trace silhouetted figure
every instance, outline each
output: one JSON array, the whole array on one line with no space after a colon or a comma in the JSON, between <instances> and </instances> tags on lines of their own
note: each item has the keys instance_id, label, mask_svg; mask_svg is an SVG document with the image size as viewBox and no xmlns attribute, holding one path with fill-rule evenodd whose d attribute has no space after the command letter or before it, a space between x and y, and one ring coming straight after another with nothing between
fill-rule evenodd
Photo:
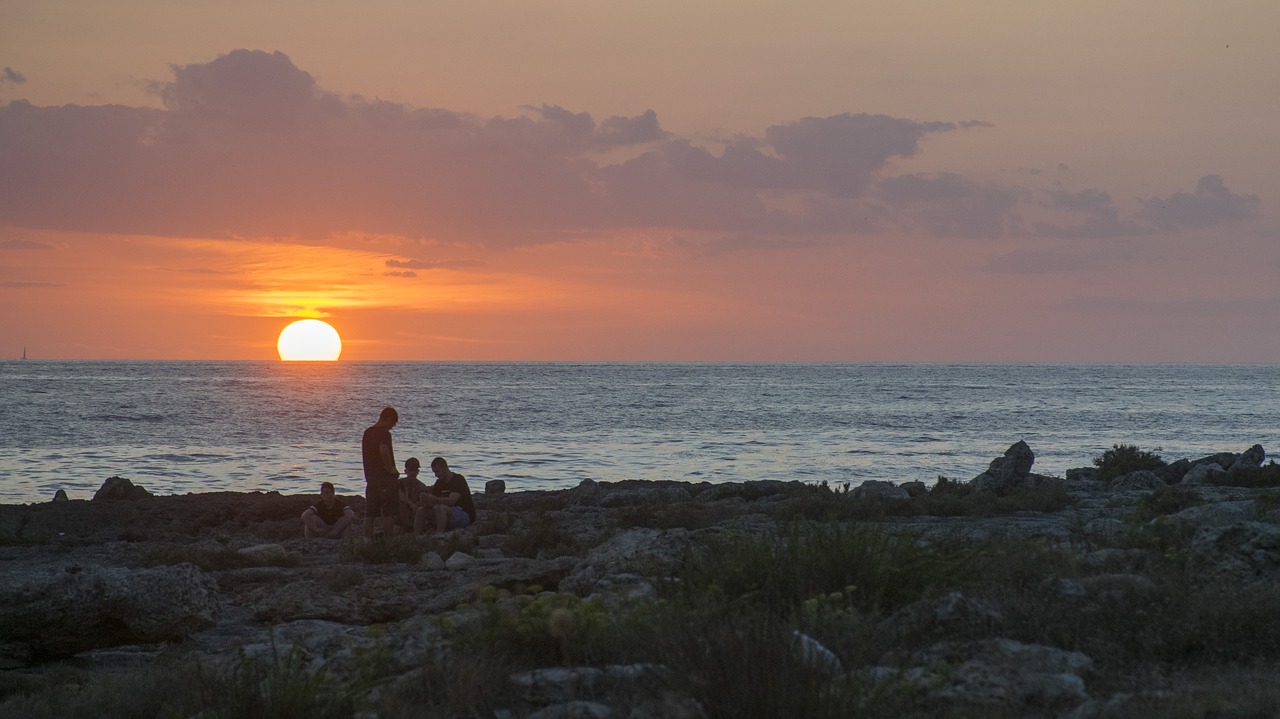
<instances>
[{"instance_id":1,"label":"silhouetted figure","mask_svg":"<svg viewBox=\"0 0 1280 719\"><path fill-rule=\"evenodd\" d=\"M404 476L399 479L399 504L400 510L399 517L401 526L407 531L415 531L416 513L422 505L421 499L428 491L428 487L419 479L420 467L420 461L415 457L410 457L404 464Z\"/></svg>"},{"instance_id":2,"label":"silhouetted figure","mask_svg":"<svg viewBox=\"0 0 1280 719\"><path fill-rule=\"evenodd\" d=\"M377 422L365 430L362 439L362 452L363 466L366 482L366 515L364 521L364 532L366 537L372 539L374 535L374 520L379 517L383 518L383 532L388 536L394 536L397 532L396 521L399 510L399 472L394 457L390 430L398 423L398 413L393 407L386 407L381 412Z\"/></svg>"},{"instance_id":3,"label":"silhouetted figure","mask_svg":"<svg viewBox=\"0 0 1280 719\"><path fill-rule=\"evenodd\" d=\"M433 514L435 531L439 532L468 527L475 521L476 511L470 490L463 475L453 472L443 458L437 457L431 461L431 468L437 479L435 483L422 498L422 505L418 510L415 517L415 533L420 533L428 518L428 513Z\"/></svg>"},{"instance_id":4,"label":"silhouetted figure","mask_svg":"<svg viewBox=\"0 0 1280 719\"><path fill-rule=\"evenodd\" d=\"M336 497L334 485L326 481L321 484L320 501L308 508L302 515L305 538L328 538L337 539L350 537L355 518L353 510L342 500Z\"/></svg>"}]
</instances>

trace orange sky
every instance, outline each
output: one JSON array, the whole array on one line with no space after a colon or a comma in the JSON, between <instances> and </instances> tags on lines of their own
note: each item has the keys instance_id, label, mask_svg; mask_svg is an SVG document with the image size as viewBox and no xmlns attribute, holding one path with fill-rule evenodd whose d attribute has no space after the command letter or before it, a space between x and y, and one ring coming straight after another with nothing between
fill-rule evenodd
<instances>
[{"instance_id":1,"label":"orange sky","mask_svg":"<svg viewBox=\"0 0 1280 719\"><path fill-rule=\"evenodd\" d=\"M277 333L294 318L321 317L340 330L345 359L1270 362L1280 360L1280 234L1273 209L1280 198L1279 49L1267 34L1280 20L1273 3L983 3L981 8L922 2L474 3L452 8L433 3L245 2L19 0L0 29L0 357L211 359L273 359Z\"/></svg>"}]
</instances>

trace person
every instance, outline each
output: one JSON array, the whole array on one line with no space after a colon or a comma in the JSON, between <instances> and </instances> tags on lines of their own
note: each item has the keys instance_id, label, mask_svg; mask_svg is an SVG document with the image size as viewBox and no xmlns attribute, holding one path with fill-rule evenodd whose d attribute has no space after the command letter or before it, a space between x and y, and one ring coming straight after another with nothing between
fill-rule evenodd
<instances>
[{"instance_id":1,"label":"person","mask_svg":"<svg viewBox=\"0 0 1280 719\"><path fill-rule=\"evenodd\" d=\"M406 531L414 531L417 510L422 506L421 497L428 492L428 487L418 478L420 470L420 461L415 457L411 457L404 462L404 476L399 481L399 517L402 528Z\"/></svg>"},{"instance_id":2,"label":"person","mask_svg":"<svg viewBox=\"0 0 1280 719\"><path fill-rule=\"evenodd\" d=\"M355 517L353 510L343 501L336 497L334 485L327 481L320 484L320 501L314 504L304 511L301 518L304 526L304 536L309 539L314 538L349 538Z\"/></svg>"},{"instance_id":3,"label":"person","mask_svg":"<svg viewBox=\"0 0 1280 719\"><path fill-rule=\"evenodd\" d=\"M476 520L476 511L472 496L464 476L451 470L446 460L441 457L435 457L431 463L431 468L437 480L421 498L421 505L415 516L415 534L420 534L429 518L433 518L435 530L439 532L468 527Z\"/></svg>"},{"instance_id":4,"label":"person","mask_svg":"<svg viewBox=\"0 0 1280 719\"><path fill-rule=\"evenodd\" d=\"M392 407L386 407L381 411L378 421L364 431L362 439L362 457L366 486L366 509L364 523L364 534L368 539L373 539L375 519L383 518L383 532L391 537L397 533L396 520L399 513L399 471L395 461L390 430L398 423L398 412Z\"/></svg>"}]
</instances>

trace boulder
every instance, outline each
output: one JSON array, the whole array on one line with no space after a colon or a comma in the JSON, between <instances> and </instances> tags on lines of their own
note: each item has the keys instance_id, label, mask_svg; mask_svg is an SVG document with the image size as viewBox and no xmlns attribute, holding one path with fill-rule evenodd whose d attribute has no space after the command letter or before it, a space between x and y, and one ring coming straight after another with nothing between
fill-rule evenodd
<instances>
[{"instance_id":1,"label":"boulder","mask_svg":"<svg viewBox=\"0 0 1280 719\"><path fill-rule=\"evenodd\" d=\"M972 486L977 491L998 494L1006 494L1022 482L1029 474L1035 458L1034 453L1024 441L1020 440L1008 448L1002 456L993 460L987 470L972 480Z\"/></svg>"},{"instance_id":2,"label":"boulder","mask_svg":"<svg viewBox=\"0 0 1280 719\"><path fill-rule=\"evenodd\" d=\"M1273 582L1280 574L1280 526L1254 521L1246 521L1225 525L1201 527L1193 537L1189 547L1192 564L1199 570L1201 577L1209 581L1216 577L1245 582L1262 581Z\"/></svg>"},{"instance_id":3,"label":"boulder","mask_svg":"<svg viewBox=\"0 0 1280 719\"><path fill-rule=\"evenodd\" d=\"M218 589L214 580L191 564L141 569L111 566L45 566L34 567L9 566L0 575L0 643L17 643L29 646L34 659L68 656L88 649L182 639L215 623L220 615Z\"/></svg>"},{"instance_id":4,"label":"boulder","mask_svg":"<svg viewBox=\"0 0 1280 719\"><path fill-rule=\"evenodd\" d=\"M110 500L135 500L142 499L152 496L147 490L139 485L134 485L129 479L117 476L112 476L105 481L93 497L93 501Z\"/></svg>"},{"instance_id":5,"label":"boulder","mask_svg":"<svg viewBox=\"0 0 1280 719\"><path fill-rule=\"evenodd\" d=\"M908 500L911 496L907 490L889 481L875 480L867 480L852 490L852 496L856 498L879 497L890 499Z\"/></svg>"},{"instance_id":6,"label":"boulder","mask_svg":"<svg viewBox=\"0 0 1280 719\"><path fill-rule=\"evenodd\" d=\"M1065 471L1065 479L1070 482L1091 482L1098 481L1099 477L1099 470L1095 467L1085 467L1081 468L1072 468Z\"/></svg>"},{"instance_id":7,"label":"boulder","mask_svg":"<svg viewBox=\"0 0 1280 719\"><path fill-rule=\"evenodd\" d=\"M1262 466L1264 460L1266 455L1265 451L1261 445L1255 444L1237 457L1235 461L1228 469L1229 470L1257 468Z\"/></svg>"},{"instance_id":8,"label":"boulder","mask_svg":"<svg viewBox=\"0 0 1280 719\"><path fill-rule=\"evenodd\" d=\"M1150 470L1138 470L1117 477L1111 481L1109 488L1114 491L1139 491L1154 490L1168 485L1160 475Z\"/></svg>"},{"instance_id":9,"label":"boulder","mask_svg":"<svg viewBox=\"0 0 1280 719\"><path fill-rule=\"evenodd\" d=\"M1190 469L1186 473L1181 480L1181 484L1188 485L1197 485L1212 481L1215 478L1225 474L1225 470L1217 463L1196 464Z\"/></svg>"},{"instance_id":10,"label":"boulder","mask_svg":"<svg viewBox=\"0 0 1280 719\"><path fill-rule=\"evenodd\" d=\"M665 567L672 567L683 560L690 544L690 532L685 529L660 530L645 528L636 528L620 532L589 552L587 556L560 585L561 589L584 595L590 594L602 580L606 580L613 575L630 574L647 571L660 571Z\"/></svg>"},{"instance_id":11,"label":"boulder","mask_svg":"<svg viewBox=\"0 0 1280 719\"><path fill-rule=\"evenodd\" d=\"M484 489L486 495L498 495L505 494L506 490L506 485L504 480L498 479L486 481Z\"/></svg>"}]
</instances>

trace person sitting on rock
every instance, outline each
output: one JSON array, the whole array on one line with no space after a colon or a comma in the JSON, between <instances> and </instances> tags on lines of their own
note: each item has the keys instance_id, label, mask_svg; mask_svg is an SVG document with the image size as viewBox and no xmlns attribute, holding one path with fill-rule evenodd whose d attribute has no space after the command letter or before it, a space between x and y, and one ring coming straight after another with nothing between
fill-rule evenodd
<instances>
[{"instance_id":1,"label":"person sitting on rock","mask_svg":"<svg viewBox=\"0 0 1280 719\"><path fill-rule=\"evenodd\" d=\"M429 491L427 486L419 479L420 467L420 461L415 457L410 457L404 464L404 477L399 479L399 487L400 509L399 517L400 523L406 531L413 529L415 524L417 511L424 506L421 499Z\"/></svg>"},{"instance_id":2,"label":"person sitting on rock","mask_svg":"<svg viewBox=\"0 0 1280 719\"><path fill-rule=\"evenodd\" d=\"M475 521L476 511L472 496L464 476L451 470L445 459L436 456L431 463L431 468L437 479L428 492L421 497L421 505L415 515L415 534L420 534L429 518L433 514L435 531L440 532L468 527Z\"/></svg>"},{"instance_id":3,"label":"person sitting on rock","mask_svg":"<svg viewBox=\"0 0 1280 719\"><path fill-rule=\"evenodd\" d=\"M302 515L305 538L324 538L341 539L350 537L355 517L353 510L340 499L336 497L334 485L327 481L321 484L320 501L309 507Z\"/></svg>"}]
</instances>

